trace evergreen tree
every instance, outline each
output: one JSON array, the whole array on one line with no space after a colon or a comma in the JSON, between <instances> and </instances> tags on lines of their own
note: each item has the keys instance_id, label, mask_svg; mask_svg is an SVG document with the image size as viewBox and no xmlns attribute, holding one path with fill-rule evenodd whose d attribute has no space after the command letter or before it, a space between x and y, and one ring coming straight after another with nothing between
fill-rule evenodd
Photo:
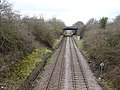
<instances>
[{"instance_id":1,"label":"evergreen tree","mask_svg":"<svg viewBox=\"0 0 120 90\"><path fill-rule=\"evenodd\" d=\"M106 17L102 17L99 22L100 22L100 27L105 29L106 27L107 21L108 23L108 18Z\"/></svg>"}]
</instances>

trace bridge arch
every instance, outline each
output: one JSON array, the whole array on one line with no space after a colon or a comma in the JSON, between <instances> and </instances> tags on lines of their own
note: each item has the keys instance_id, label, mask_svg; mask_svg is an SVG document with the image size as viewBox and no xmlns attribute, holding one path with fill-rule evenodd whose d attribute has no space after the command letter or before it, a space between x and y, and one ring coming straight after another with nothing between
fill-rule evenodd
<instances>
[{"instance_id":1,"label":"bridge arch","mask_svg":"<svg viewBox=\"0 0 120 90\"><path fill-rule=\"evenodd\" d=\"M63 28L63 33L67 30L72 30L74 36L75 35L77 34L78 27L72 26L67 26Z\"/></svg>"}]
</instances>

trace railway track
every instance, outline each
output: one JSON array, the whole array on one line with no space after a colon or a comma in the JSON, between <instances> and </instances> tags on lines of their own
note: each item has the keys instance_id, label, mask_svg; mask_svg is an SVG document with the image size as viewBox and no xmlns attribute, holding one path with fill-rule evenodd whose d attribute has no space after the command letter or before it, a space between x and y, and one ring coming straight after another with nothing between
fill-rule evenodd
<instances>
[{"instance_id":1,"label":"railway track","mask_svg":"<svg viewBox=\"0 0 120 90\"><path fill-rule=\"evenodd\" d=\"M88 90L88 88L86 80L82 71L82 69L80 65L80 63L78 59L79 59L78 56L77 52L76 51L76 47L75 49L73 38L71 38L69 39L71 54L71 64L72 70L71 68L72 72L72 79L73 85L72 85L74 90Z\"/></svg>"},{"instance_id":2,"label":"railway track","mask_svg":"<svg viewBox=\"0 0 120 90\"><path fill-rule=\"evenodd\" d=\"M60 46L56 53L57 55L55 59L51 65L49 65L48 69L47 69L43 75L43 76L39 82L38 81L38 85L33 89L36 90L102 90L99 87L94 89L90 87L91 84L88 83L90 83L87 79L84 72L83 67L82 68L79 56L74 39L71 37L65 37L63 40L63 41ZM94 83L90 82L92 83L92 84Z\"/></svg>"}]
</instances>

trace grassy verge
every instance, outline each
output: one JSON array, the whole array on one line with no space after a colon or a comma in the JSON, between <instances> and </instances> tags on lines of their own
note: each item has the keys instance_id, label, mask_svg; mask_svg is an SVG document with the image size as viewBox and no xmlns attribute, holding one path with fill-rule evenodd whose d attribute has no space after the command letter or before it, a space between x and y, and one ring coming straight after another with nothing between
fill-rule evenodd
<instances>
[{"instance_id":1,"label":"grassy verge","mask_svg":"<svg viewBox=\"0 0 120 90\"><path fill-rule=\"evenodd\" d=\"M51 64L53 61L55 57L55 53L53 53L49 59L48 59L46 64L44 68L44 71L41 73L39 73L38 77L37 77L32 86L32 90L35 90L36 85L38 84L40 80L43 75L43 72L48 68L49 64Z\"/></svg>"},{"instance_id":2,"label":"grassy verge","mask_svg":"<svg viewBox=\"0 0 120 90\"><path fill-rule=\"evenodd\" d=\"M55 57L55 53L53 53L49 59L48 59L46 64L44 68L44 72L48 67L51 63L52 63L56 56ZM40 73L35 81L33 85L33 90L34 90L34 88L37 84L41 78L42 77L42 73ZM54 42L57 42L55 43L53 48L55 49L56 46L59 45L60 41L62 40L62 36Z\"/></svg>"},{"instance_id":3,"label":"grassy verge","mask_svg":"<svg viewBox=\"0 0 120 90\"><path fill-rule=\"evenodd\" d=\"M42 45L40 47L35 49L32 53L21 60L21 62L15 63L12 65L10 70L2 74L2 76L0 76L0 90L15 90L27 77L36 66L40 61L41 63L41 60L48 54L46 53L52 52L51 50ZM46 63L45 69L47 68L50 63L52 63L53 58L54 60L55 54L53 54L48 60L47 65ZM62 38L61 36L60 38L55 41L54 46L55 47L58 45Z\"/></svg>"},{"instance_id":4,"label":"grassy verge","mask_svg":"<svg viewBox=\"0 0 120 90\"><path fill-rule=\"evenodd\" d=\"M47 69L48 65L51 64L55 57L55 53L54 52L50 58L49 58L47 63L46 64L45 69ZM62 36L56 40L53 46L53 50L54 49L59 45L61 41L63 36Z\"/></svg>"},{"instance_id":5,"label":"grassy verge","mask_svg":"<svg viewBox=\"0 0 120 90\"><path fill-rule=\"evenodd\" d=\"M54 60L56 56L55 55L57 54L53 53L52 55L48 60L44 68L46 70L48 68L49 64L51 64L53 60ZM60 40L61 41L63 36L60 37L60 38L55 41L53 48L55 48L60 44Z\"/></svg>"},{"instance_id":6,"label":"grassy verge","mask_svg":"<svg viewBox=\"0 0 120 90\"><path fill-rule=\"evenodd\" d=\"M43 46L40 46L40 47L36 49L29 55L21 60L22 61L12 65L11 69L7 72L2 74L0 82L0 86L1 86L0 90L15 90L17 86L19 86L26 78L30 73L42 59L49 51L50 53L50 50Z\"/></svg>"},{"instance_id":7,"label":"grassy verge","mask_svg":"<svg viewBox=\"0 0 120 90\"><path fill-rule=\"evenodd\" d=\"M63 36L62 36L58 38L55 42L53 46L53 49L55 49L59 44L62 39Z\"/></svg>"},{"instance_id":8,"label":"grassy verge","mask_svg":"<svg viewBox=\"0 0 120 90\"><path fill-rule=\"evenodd\" d=\"M78 41L77 36L72 37L74 38L77 43L77 44L81 50L82 48L83 50L83 39L79 40Z\"/></svg>"},{"instance_id":9,"label":"grassy verge","mask_svg":"<svg viewBox=\"0 0 120 90\"><path fill-rule=\"evenodd\" d=\"M72 37L74 38L78 46L78 47L83 55L84 55L87 60L88 56L86 52L83 48L83 44L84 40L82 39L78 40L77 37L77 36Z\"/></svg>"}]
</instances>

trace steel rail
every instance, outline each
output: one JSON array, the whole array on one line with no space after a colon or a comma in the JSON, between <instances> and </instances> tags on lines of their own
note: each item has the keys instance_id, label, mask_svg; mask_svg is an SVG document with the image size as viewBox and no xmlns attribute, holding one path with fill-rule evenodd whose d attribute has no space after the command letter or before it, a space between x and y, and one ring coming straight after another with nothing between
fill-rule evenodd
<instances>
[{"instance_id":1,"label":"steel rail","mask_svg":"<svg viewBox=\"0 0 120 90\"><path fill-rule=\"evenodd\" d=\"M84 74L84 72L79 61L78 55L76 50L75 45L76 44L75 41L74 42L72 37L70 37L71 39L71 44L73 44L73 49L74 47L75 54L77 58L77 62L79 63L79 67L81 71L84 81L85 85L87 90L89 90L88 84ZM73 85L75 85L78 83L74 82ZM76 75L74 74L73 74L74 76ZM75 86L73 87L77 88ZM75 44L74 45L74 43L75 43ZM72 56L73 56L73 55L72 54Z\"/></svg>"},{"instance_id":2,"label":"steel rail","mask_svg":"<svg viewBox=\"0 0 120 90\"><path fill-rule=\"evenodd\" d=\"M49 86L54 72L55 68L60 56L61 51L65 43L66 38L64 38L64 39L61 45L60 44L60 49L56 59L55 63L53 67L52 72L47 83L46 89L44 90L49 90Z\"/></svg>"}]
</instances>

